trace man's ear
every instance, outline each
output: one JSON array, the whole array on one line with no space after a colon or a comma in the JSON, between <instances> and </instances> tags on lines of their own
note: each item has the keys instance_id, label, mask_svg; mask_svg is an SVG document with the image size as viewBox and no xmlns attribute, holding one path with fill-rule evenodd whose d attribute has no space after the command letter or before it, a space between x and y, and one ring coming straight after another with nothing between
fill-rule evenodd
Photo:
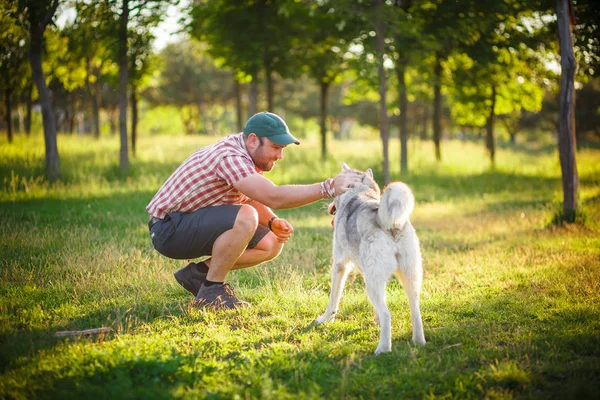
<instances>
[{"instance_id":1,"label":"man's ear","mask_svg":"<svg viewBox=\"0 0 600 400\"><path fill-rule=\"evenodd\" d=\"M258 136L254 133L250 133L248 136L247 141L247 146L252 149L254 149L258 147L260 143L259 140Z\"/></svg>"},{"instance_id":2,"label":"man's ear","mask_svg":"<svg viewBox=\"0 0 600 400\"><path fill-rule=\"evenodd\" d=\"M369 176L369 177L373 179L373 173L371 169L372 168L368 168L365 172L365 174Z\"/></svg>"},{"instance_id":3,"label":"man's ear","mask_svg":"<svg viewBox=\"0 0 600 400\"><path fill-rule=\"evenodd\" d=\"M342 162L342 172L348 171L352 169L344 162Z\"/></svg>"}]
</instances>

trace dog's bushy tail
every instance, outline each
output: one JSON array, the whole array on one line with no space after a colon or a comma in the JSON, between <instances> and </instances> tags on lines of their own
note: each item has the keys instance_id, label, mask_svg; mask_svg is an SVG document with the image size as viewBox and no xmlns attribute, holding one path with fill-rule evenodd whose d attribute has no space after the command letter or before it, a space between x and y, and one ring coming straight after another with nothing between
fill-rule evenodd
<instances>
[{"instance_id":1,"label":"dog's bushy tail","mask_svg":"<svg viewBox=\"0 0 600 400\"><path fill-rule=\"evenodd\" d=\"M378 221L380 226L385 230L401 229L408 220L410 215L414 209L415 198L407 185L401 182L393 182L386 187L381 198L378 213Z\"/></svg>"}]
</instances>

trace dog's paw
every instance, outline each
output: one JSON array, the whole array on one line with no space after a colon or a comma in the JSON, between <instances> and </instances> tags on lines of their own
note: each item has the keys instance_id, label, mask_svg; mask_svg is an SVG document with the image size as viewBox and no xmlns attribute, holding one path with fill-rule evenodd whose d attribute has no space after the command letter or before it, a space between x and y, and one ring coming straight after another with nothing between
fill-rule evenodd
<instances>
[{"instance_id":1,"label":"dog's paw","mask_svg":"<svg viewBox=\"0 0 600 400\"><path fill-rule=\"evenodd\" d=\"M389 352L391 351L391 346L378 346L374 353L376 355L377 355Z\"/></svg>"},{"instance_id":2,"label":"dog's paw","mask_svg":"<svg viewBox=\"0 0 600 400\"><path fill-rule=\"evenodd\" d=\"M333 320L333 317L329 317L325 314L322 315L316 319L316 323L319 324L323 324L327 322L329 322Z\"/></svg>"}]
</instances>

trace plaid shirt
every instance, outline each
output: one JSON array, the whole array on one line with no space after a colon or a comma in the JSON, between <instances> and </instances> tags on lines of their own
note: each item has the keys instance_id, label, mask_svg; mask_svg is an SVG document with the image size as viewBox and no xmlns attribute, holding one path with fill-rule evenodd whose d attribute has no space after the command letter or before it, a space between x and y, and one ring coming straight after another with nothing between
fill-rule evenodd
<instances>
[{"instance_id":1,"label":"plaid shirt","mask_svg":"<svg viewBox=\"0 0 600 400\"><path fill-rule=\"evenodd\" d=\"M243 133L228 135L213 145L201 148L184 161L167 180L155 195L146 208L150 215L159 218L164 218L168 212L192 212L200 208L228 204L240 204L251 200L232 186L240 180L256 173L263 173L254 164L246 149L243 138Z\"/></svg>"}]
</instances>

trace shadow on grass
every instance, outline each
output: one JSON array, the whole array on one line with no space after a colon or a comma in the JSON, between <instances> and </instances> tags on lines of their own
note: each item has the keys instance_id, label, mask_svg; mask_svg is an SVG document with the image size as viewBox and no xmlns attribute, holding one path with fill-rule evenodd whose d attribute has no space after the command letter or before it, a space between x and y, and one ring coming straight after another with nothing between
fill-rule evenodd
<instances>
[{"instance_id":1,"label":"shadow on grass","mask_svg":"<svg viewBox=\"0 0 600 400\"><path fill-rule=\"evenodd\" d=\"M167 303L122 304L117 306L98 309L76 318L72 318L65 322L53 325L49 329L33 328L17 323L11 327L5 326L5 331L0 336L2 347L0 351L0 366L3 371L13 368L24 358L33 358L42 351L48 350L66 341L100 342L112 339L115 333L124 333L133 331L137 328L158 318L163 318L167 316L180 317L185 313L181 310L185 303L184 299L171 301ZM80 331L108 326L113 332L100 335L56 337L54 333L64 331ZM52 302L51 307L48 303L47 291L40 293L34 301L46 304L48 310L59 309L71 301L64 295L61 303ZM16 315L20 310L7 309L7 313L12 315L13 322L17 320Z\"/></svg>"},{"instance_id":2,"label":"shadow on grass","mask_svg":"<svg viewBox=\"0 0 600 400\"><path fill-rule=\"evenodd\" d=\"M103 179L109 182L124 182L150 176L155 176L159 179L164 180L185 160L164 161L152 160L142 161L133 159L129 166L127 174L123 174L118 163L118 154L115 154L115 162L106 164L103 160L99 164L94 161L98 156L104 156L96 150L89 151L72 154L61 158L61 177L60 182L67 184L76 184L81 182L82 178L93 177ZM0 184L4 182L0 188L7 190L12 176L16 176L30 180L39 180L46 183L45 162L44 157L32 160L28 164L24 164L22 159L3 160L0 164Z\"/></svg>"},{"instance_id":3,"label":"shadow on grass","mask_svg":"<svg viewBox=\"0 0 600 400\"><path fill-rule=\"evenodd\" d=\"M454 298L443 304L423 304L422 314L433 313L442 319L437 329L424 328L429 343L424 347L407 346L406 332L393 332L393 352L376 357L371 354L375 341L367 352L363 348L352 348L354 340L343 340L361 331L351 322L320 326L310 322L286 333L242 342L238 348L223 355L205 354L201 347L181 354L174 349L171 355L142 353L135 359L96 356L99 367L95 371L40 375L28 393L35 397L62 398L85 397L138 398L173 398L175 391L197 397L231 397L235 394L252 398L304 395L323 398L355 397L372 398L419 398L429 393L461 397L461 393L483 395L488 390L508 391L514 395L532 395L539 398L592 394L599 377L598 365L600 338L593 334L593 328L581 329L592 321L597 321L598 312L589 307L571 311L553 311L547 300L531 286L513 285L498 293L483 292L458 305ZM310 339L308 347L301 345L311 331L318 337ZM170 302L169 309L178 317L176 306ZM514 365L513 369L502 370L503 363ZM228 385L222 385L224 373Z\"/></svg>"},{"instance_id":4,"label":"shadow on grass","mask_svg":"<svg viewBox=\"0 0 600 400\"><path fill-rule=\"evenodd\" d=\"M463 176L445 176L438 174L421 175L407 178L407 182L411 187L418 202L433 202L441 200L452 201L471 199L478 199L485 195L492 195L504 193L513 197L518 201L518 197L523 194L533 194L542 198L547 197L556 190L560 188L560 181L552 178L544 178L540 177L496 172L487 172L482 174Z\"/></svg>"},{"instance_id":5,"label":"shadow on grass","mask_svg":"<svg viewBox=\"0 0 600 400\"><path fill-rule=\"evenodd\" d=\"M553 190L560 186L560 179L542 178L538 177L491 170L480 174L455 176L444 174L444 170L433 170L429 169L425 171L418 171L403 179L412 187L418 200L423 201L434 201L438 199L458 199L475 196L485 193L490 194L506 191L512 191L517 194L523 191ZM130 166L126 176L121 173L119 166L116 162L108 165L95 165L93 160L98 156L97 151L91 150L83 153L71 154L64 162L62 182L73 184L77 183L85 177L95 176L110 182L125 182L137 180L141 178L154 177L161 183L168 178L183 160L169 161L145 160L135 160ZM4 182L3 189L8 191L12 173L28 179L45 179L45 175L42 158L35 166L24 166L22 160L16 159L3 163L0 167L0 182ZM314 177L295 176L289 184L310 184L315 183ZM376 180L383 186L383 173L381 165L372 165ZM266 177L272 176L267 172Z\"/></svg>"},{"instance_id":6,"label":"shadow on grass","mask_svg":"<svg viewBox=\"0 0 600 400\"><path fill-rule=\"evenodd\" d=\"M146 223L148 218L145 208L155 193L151 191L139 191L131 193L120 193L104 196L91 196L83 198L77 198L57 199L53 198L0 202L0 215L6 223L20 224L29 222L39 226L47 225L66 230L70 226L91 226L104 229L118 229L124 221Z\"/></svg>"}]
</instances>

